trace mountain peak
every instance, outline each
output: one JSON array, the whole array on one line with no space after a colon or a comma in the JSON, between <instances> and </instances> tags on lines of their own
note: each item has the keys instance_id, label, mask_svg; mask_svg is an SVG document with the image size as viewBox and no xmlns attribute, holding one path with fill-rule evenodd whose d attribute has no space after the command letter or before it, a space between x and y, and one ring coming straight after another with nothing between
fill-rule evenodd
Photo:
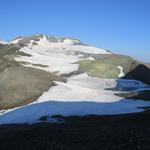
<instances>
[{"instance_id":1,"label":"mountain peak","mask_svg":"<svg viewBox=\"0 0 150 150\"><path fill-rule=\"evenodd\" d=\"M19 37L14 40L10 41L10 43L15 44L17 44L21 46L22 48L23 46L30 47L37 46L37 45L46 47L46 50L48 47L49 51L51 49L55 50L62 49L68 49L70 51L77 51L87 53L107 54L111 54L112 53L107 50L106 50L98 48L82 43L79 39L75 38L66 37L50 36L43 34L35 34L35 35L24 37Z\"/></svg>"},{"instance_id":2,"label":"mountain peak","mask_svg":"<svg viewBox=\"0 0 150 150\"><path fill-rule=\"evenodd\" d=\"M21 43L26 44L30 42L31 40L35 41L35 42L40 40L41 39L45 39L52 43L60 43L64 42L70 44L68 43L77 44L86 45L82 43L79 39L75 38L65 37L51 36L43 34L36 34L34 35L28 36L24 37L26 36L21 36L17 37L13 40L10 41L10 43L15 44Z\"/></svg>"},{"instance_id":3,"label":"mountain peak","mask_svg":"<svg viewBox=\"0 0 150 150\"><path fill-rule=\"evenodd\" d=\"M9 42L2 40L0 40L0 45L6 45L11 44Z\"/></svg>"}]
</instances>

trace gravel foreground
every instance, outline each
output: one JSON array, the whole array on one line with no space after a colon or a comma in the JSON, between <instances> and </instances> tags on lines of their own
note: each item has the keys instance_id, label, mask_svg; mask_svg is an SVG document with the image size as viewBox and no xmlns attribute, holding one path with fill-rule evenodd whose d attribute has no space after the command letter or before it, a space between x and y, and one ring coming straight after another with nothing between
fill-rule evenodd
<instances>
[{"instance_id":1,"label":"gravel foreground","mask_svg":"<svg viewBox=\"0 0 150 150\"><path fill-rule=\"evenodd\" d=\"M22 125L4 125L0 126L0 150L139 150L137 149L144 150L150 150L150 111L148 110L141 113L137 113L125 115L101 116L72 117L64 118L66 122L60 123L39 123L31 125L24 124Z\"/></svg>"}]
</instances>

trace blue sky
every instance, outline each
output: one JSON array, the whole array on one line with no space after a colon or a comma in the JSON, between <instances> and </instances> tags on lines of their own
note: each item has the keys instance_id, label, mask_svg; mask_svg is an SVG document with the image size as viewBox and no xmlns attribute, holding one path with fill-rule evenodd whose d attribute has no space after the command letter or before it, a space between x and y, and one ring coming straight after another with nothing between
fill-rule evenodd
<instances>
[{"instance_id":1,"label":"blue sky","mask_svg":"<svg viewBox=\"0 0 150 150\"><path fill-rule=\"evenodd\" d=\"M5 40L9 40L17 36L22 35L30 35L40 33L48 34L49 35L62 36L78 38L85 43L93 45L102 48L110 50L113 52L118 53L130 55L140 60L150 62L150 0L0 0L0 38Z\"/></svg>"}]
</instances>

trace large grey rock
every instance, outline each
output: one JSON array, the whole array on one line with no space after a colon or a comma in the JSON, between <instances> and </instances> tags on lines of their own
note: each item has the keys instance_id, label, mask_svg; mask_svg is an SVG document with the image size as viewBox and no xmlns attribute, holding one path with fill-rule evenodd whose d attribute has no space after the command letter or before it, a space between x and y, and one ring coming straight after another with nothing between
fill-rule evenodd
<instances>
[{"instance_id":1,"label":"large grey rock","mask_svg":"<svg viewBox=\"0 0 150 150\"><path fill-rule=\"evenodd\" d=\"M150 84L150 69L146 66L142 64L138 64L140 65L133 66L135 67L127 73L123 78L125 79L129 79L138 80L143 82L147 84Z\"/></svg>"}]
</instances>

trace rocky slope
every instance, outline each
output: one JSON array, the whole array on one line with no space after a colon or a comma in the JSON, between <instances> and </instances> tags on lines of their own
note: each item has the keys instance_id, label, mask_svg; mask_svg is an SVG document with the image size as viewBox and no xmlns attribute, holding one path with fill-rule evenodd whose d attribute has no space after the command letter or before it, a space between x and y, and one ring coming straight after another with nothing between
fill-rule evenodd
<instances>
[{"instance_id":1,"label":"rocky slope","mask_svg":"<svg viewBox=\"0 0 150 150\"><path fill-rule=\"evenodd\" d=\"M150 124L150 112L142 112L144 113L130 114L126 115L106 116L97 116L75 117L63 118L66 122L56 123L41 123L29 125L27 124L17 125L19 124L13 125L6 125L0 126L0 150L13 150L15 149L20 150L28 150L26 149L35 150L50 150L48 149L57 150L100 150L143 150L150 150L150 141L149 143L150 136L150 132L149 128Z\"/></svg>"},{"instance_id":2,"label":"rocky slope","mask_svg":"<svg viewBox=\"0 0 150 150\"><path fill-rule=\"evenodd\" d=\"M31 55L19 51L20 47L18 45L8 44L4 44L2 48L0 50L0 109L5 109L12 108L18 106L19 106L32 102L38 98L44 91L48 90L50 86L55 85L53 81L55 80L64 82L65 80L61 77L53 74L49 72L49 73L43 70L43 71L38 69L25 67L20 63L15 60L15 57L22 56L29 56Z\"/></svg>"},{"instance_id":3,"label":"rocky slope","mask_svg":"<svg viewBox=\"0 0 150 150\"><path fill-rule=\"evenodd\" d=\"M138 80L143 82L147 84L150 84L150 69L143 64L137 64L139 65L136 64L135 66L130 72L126 73L126 75L122 78L127 79L129 79Z\"/></svg>"}]
</instances>

